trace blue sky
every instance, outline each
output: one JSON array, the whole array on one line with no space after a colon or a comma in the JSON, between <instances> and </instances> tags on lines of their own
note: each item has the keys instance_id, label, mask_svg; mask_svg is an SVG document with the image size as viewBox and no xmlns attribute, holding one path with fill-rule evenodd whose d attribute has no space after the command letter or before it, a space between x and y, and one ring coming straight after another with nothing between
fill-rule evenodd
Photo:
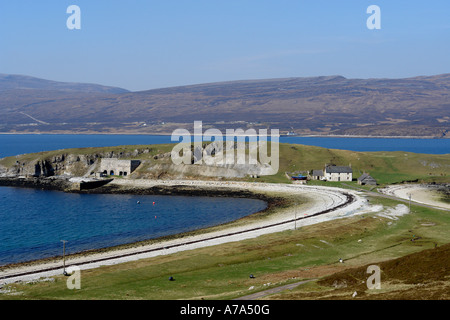
<instances>
[{"instance_id":1,"label":"blue sky","mask_svg":"<svg viewBox=\"0 0 450 320\"><path fill-rule=\"evenodd\" d=\"M304 1L300 0L129 0L125 1L103 0L15 0L0 2L0 73L23 74L59 81L86 82L122 87L133 91L192 84L234 80L332 75L342 75L349 78L393 78L450 73L450 0L421 1L381 0ZM74 4L81 8L81 30L70 30L66 27L67 7ZM381 30L370 30L366 27L367 7L374 4L381 8Z\"/></svg>"}]
</instances>

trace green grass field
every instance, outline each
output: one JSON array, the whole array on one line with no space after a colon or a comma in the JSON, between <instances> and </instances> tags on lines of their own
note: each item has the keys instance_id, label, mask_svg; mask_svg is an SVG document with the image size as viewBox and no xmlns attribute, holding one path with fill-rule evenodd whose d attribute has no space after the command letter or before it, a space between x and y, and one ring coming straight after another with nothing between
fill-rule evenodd
<instances>
[{"instance_id":1,"label":"green grass field","mask_svg":"<svg viewBox=\"0 0 450 320\"><path fill-rule=\"evenodd\" d=\"M285 181L284 172L289 172L318 169L323 169L326 164L333 163L337 165L351 165L353 170L353 175L354 179L360 176L362 173L367 172L376 179L379 184L389 184L415 180L428 182L431 181L441 182L450 181L447 175L450 161L450 155L434 155L418 154L403 152L357 152L342 150L329 149L311 146L298 145L280 144L280 169L277 175L268 177L262 177L261 180L273 182L278 182Z\"/></svg>"}]
</instances>

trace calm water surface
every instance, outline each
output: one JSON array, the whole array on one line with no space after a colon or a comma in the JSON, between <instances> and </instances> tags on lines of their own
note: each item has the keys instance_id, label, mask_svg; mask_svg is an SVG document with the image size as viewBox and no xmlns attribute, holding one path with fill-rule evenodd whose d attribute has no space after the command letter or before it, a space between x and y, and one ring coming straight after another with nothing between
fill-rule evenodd
<instances>
[{"instance_id":1,"label":"calm water surface","mask_svg":"<svg viewBox=\"0 0 450 320\"><path fill-rule=\"evenodd\" d=\"M59 240L67 240L66 253L71 253L128 243L189 231L229 222L262 210L266 208L266 202L256 199L204 197L116 195L106 194L70 194L61 192L9 187L0 187L0 265L54 256L62 254L62 244Z\"/></svg>"},{"instance_id":2,"label":"calm water surface","mask_svg":"<svg viewBox=\"0 0 450 320\"><path fill-rule=\"evenodd\" d=\"M0 158L10 156L27 153L62 149L69 148L112 146L125 145L139 145L173 143L170 136L138 135L43 135L0 135ZM431 154L445 154L450 153L450 139L407 139L385 138L339 138L317 137L302 137L288 136L286 137L280 137L280 142L285 143L301 144L310 145L334 149L339 149L357 151L400 151Z\"/></svg>"}]
</instances>

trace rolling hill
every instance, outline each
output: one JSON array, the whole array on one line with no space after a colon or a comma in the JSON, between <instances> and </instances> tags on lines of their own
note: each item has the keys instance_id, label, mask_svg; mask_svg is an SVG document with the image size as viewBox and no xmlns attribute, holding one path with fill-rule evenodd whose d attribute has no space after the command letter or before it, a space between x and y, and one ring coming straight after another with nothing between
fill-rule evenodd
<instances>
[{"instance_id":1,"label":"rolling hill","mask_svg":"<svg viewBox=\"0 0 450 320\"><path fill-rule=\"evenodd\" d=\"M213 127L222 130L226 128L268 128L279 129L282 134L291 131L303 135L355 135L378 136L421 136L446 137L449 128L450 118L448 111L450 107L450 74L399 79L348 79L341 76L333 76L237 81L204 84L131 92L122 89L94 85L62 83L22 76L0 75L0 132L65 132L136 133L171 134L175 128L186 128L192 131L193 121L203 121L204 128Z\"/></svg>"}]
</instances>

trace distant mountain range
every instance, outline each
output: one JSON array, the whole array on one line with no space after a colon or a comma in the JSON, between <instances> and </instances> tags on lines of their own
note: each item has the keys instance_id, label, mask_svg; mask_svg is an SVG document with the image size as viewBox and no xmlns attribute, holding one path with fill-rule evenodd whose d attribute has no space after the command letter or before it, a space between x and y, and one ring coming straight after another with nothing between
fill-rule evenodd
<instances>
[{"instance_id":1,"label":"distant mountain range","mask_svg":"<svg viewBox=\"0 0 450 320\"><path fill-rule=\"evenodd\" d=\"M0 74L0 92L15 90L36 90L55 91L72 92L95 93L124 93L129 91L125 89L113 87L109 87L95 84L77 83L60 82L36 78L34 77L19 75Z\"/></svg>"},{"instance_id":2,"label":"distant mountain range","mask_svg":"<svg viewBox=\"0 0 450 320\"><path fill-rule=\"evenodd\" d=\"M174 129L183 127L192 130L194 120L203 121L204 128L213 127L222 130L226 128L266 128L279 129L281 133L292 133L305 135L415 136L447 137L450 125L450 74L399 79L349 79L339 76L235 81L184 86L133 92L123 89L92 84L56 82L25 76L0 74L0 132L105 133L120 133L171 134Z\"/></svg>"}]
</instances>

